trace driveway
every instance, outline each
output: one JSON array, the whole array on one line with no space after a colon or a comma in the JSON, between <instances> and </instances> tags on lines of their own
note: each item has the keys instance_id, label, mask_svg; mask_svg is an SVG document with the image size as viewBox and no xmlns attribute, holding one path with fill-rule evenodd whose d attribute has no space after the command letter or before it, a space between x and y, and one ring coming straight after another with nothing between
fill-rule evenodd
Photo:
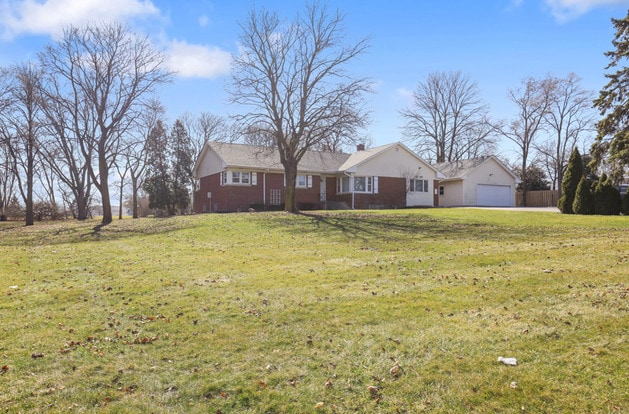
<instances>
[{"instance_id":1,"label":"driveway","mask_svg":"<svg viewBox=\"0 0 629 414\"><path fill-rule=\"evenodd\" d=\"M545 212L560 213L559 209L556 207L461 207L463 208L480 209L497 210L520 211Z\"/></svg>"}]
</instances>

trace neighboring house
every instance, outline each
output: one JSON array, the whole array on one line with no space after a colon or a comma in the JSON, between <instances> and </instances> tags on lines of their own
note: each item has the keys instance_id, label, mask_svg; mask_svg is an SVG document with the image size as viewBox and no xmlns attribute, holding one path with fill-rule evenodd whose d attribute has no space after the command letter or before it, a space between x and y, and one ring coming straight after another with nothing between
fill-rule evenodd
<instances>
[{"instance_id":1,"label":"neighboring house","mask_svg":"<svg viewBox=\"0 0 629 414\"><path fill-rule=\"evenodd\" d=\"M366 150L360 145L354 154L308 151L299 163L295 195L298 209L332 209L351 208L358 209L403 207L408 206L434 206L436 199L436 182L438 172L401 143L394 143ZM204 147L195 165L193 173L197 182L194 194L193 207L196 213L209 212L245 211L252 207L268 209L282 209L286 190L283 166L276 150L259 146L213 142L207 142Z\"/></svg>"},{"instance_id":2,"label":"neighboring house","mask_svg":"<svg viewBox=\"0 0 629 414\"><path fill-rule=\"evenodd\" d=\"M507 167L494 156L487 156L478 158L435 164L434 167L444 174L446 178L442 179L439 184L439 206L449 207L458 206L495 206L506 207L515 206L515 196L518 177Z\"/></svg>"}]
</instances>

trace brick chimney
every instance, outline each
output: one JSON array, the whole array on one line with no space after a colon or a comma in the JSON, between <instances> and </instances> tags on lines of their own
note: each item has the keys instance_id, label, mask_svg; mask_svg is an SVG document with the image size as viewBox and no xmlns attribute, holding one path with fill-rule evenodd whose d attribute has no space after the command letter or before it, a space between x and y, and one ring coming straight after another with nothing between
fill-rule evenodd
<instances>
[{"instance_id":1,"label":"brick chimney","mask_svg":"<svg viewBox=\"0 0 629 414\"><path fill-rule=\"evenodd\" d=\"M364 151L365 149L365 145L363 144L358 144L357 147L357 151Z\"/></svg>"}]
</instances>

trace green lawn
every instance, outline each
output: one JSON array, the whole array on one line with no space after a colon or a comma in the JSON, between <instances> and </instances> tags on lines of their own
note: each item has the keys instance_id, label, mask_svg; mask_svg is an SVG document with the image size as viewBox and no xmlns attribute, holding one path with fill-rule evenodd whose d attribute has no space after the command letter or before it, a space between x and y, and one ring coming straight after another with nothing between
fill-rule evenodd
<instances>
[{"instance_id":1,"label":"green lawn","mask_svg":"<svg viewBox=\"0 0 629 414\"><path fill-rule=\"evenodd\" d=\"M629 217L585 217L536 212L465 209L428 209L367 212L315 212L311 214L251 213L117 221L101 228L96 221L40 224L28 228L0 222L0 412L295 413L469 413L558 413L629 413ZM498 356L518 358L517 367L498 363Z\"/></svg>"}]
</instances>

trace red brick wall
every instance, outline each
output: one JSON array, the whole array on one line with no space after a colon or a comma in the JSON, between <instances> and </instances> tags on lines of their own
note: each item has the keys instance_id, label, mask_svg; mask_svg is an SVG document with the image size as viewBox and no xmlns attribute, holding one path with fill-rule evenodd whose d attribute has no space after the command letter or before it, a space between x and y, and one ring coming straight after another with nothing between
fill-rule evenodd
<instances>
[{"instance_id":1,"label":"red brick wall","mask_svg":"<svg viewBox=\"0 0 629 414\"><path fill-rule=\"evenodd\" d=\"M391 208L402 207L406 205L406 182L405 178L378 177L378 194L372 194L354 193L354 209L366 209L378 207ZM336 194L336 178L328 178L326 184L327 188L327 200L332 201L345 202L348 207L352 207L352 194Z\"/></svg>"},{"instance_id":2,"label":"red brick wall","mask_svg":"<svg viewBox=\"0 0 629 414\"><path fill-rule=\"evenodd\" d=\"M285 191L283 174L271 173L266 174L259 172L257 176L257 186L220 185L220 174L203 177L200 181L200 190L195 192L194 203L194 209L195 213L247 211L253 203L265 203L266 210L270 209L271 190L279 189L281 193L280 202L284 203ZM354 194L354 208L359 209L367 209L377 207L389 208L402 207L406 205L406 186L404 178L379 177L378 184L378 194ZM305 189L301 188L296 189L296 200L299 208L313 207L317 209L323 208L320 198L320 191L321 185L319 176L312 176L312 188ZM326 182L327 201L338 201L345 202L351 209L352 203L352 194L346 194L336 195L336 178L327 177ZM263 196L264 182L266 178L266 194ZM212 193L211 200L207 196L208 192Z\"/></svg>"},{"instance_id":3,"label":"red brick wall","mask_svg":"<svg viewBox=\"0 0 629 414\"><path fill-rule=\"evenodd\" d=\"M257 185L220 185L220 173L200 178L200 190L194 193L194 209L195 213L247 211L251 205L265 202L266 209L270 209L271 190L280 190L281 195L280 202L284 204L285 191L283 174L257 172ZM301 188L296 189L296 200L299 206L302 202L315 208L321 208L320 199L320 176L312 176L312 188L305 189ZM211 191L211 200L207 195ZM266 194L263 193L266 186Z\"/></svg>"}]
</instances>

